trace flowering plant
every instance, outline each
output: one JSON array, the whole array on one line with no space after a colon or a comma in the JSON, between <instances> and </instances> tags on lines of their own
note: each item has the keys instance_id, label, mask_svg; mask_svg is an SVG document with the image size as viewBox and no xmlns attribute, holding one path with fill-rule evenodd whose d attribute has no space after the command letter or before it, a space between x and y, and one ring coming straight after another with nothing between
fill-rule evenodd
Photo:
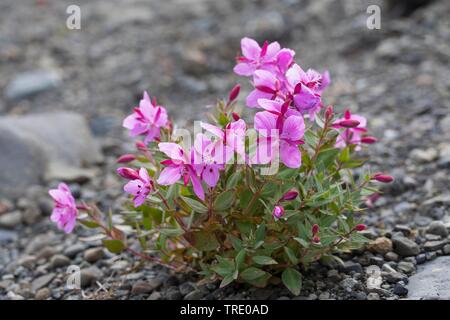
<instances>
[{"instance_id":1,"label":"flowering plant","mask_svg":"<svg viewBox=\"0 0 450 320\"><path fill-rule=\"evenodd\" d=\"M352 173L352 169L361 167L366 160L357 154L364 146L377 140L367 134L366 119L347 110L342 118L337 117L332 107L323 105L322 93L331 81L328 72L320 73L311 69L304 71L294 60L295 51L283 48L276 42L260 45L252 39L245 38L241 40L242 53L234 69L236 74L250 77L253 89L246 99L247 106L256 110L252 125L244 121L239 114L237 104L240 86L236 85L225 100L220 100L211 119L214 124L200 122L196 127L193 145L190 145L190 135L174 129L165 109L146 93L132 114L124 120L123 126L129 130L131 135L144 137L143 141L136 141L136 153L121 156L118 161L122 165L116 172L127 181L123 190L130 195L130 200L119 219L105 218L95 206L83 204L77 206L66 185L61 184L58 189L49 191L56 203L52 219L64 232L72 232L76 219L87 228L99 228L105 247L115 253L126 251L176 270L197 270L206 281L220 279L222 287L234 281L246 282L256 286L265 286L271 278L280 277L285 286L294 294L299 295L301 288L301 267L319 259L337 259L333 253L360 247L367 240L359 232L366 228L354 215L362 210L362 202L370 204L378 193L375 182L392 182L392 177L379 173ZM136 238L142 249L139 253L129 245Z\"/></svg>"}]
</instances>

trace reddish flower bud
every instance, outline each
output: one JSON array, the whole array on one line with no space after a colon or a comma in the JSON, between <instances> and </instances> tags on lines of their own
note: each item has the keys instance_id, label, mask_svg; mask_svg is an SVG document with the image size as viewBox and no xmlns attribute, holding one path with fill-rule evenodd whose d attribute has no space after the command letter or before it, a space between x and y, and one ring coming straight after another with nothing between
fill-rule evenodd
<instances>
[{"instance_id":1,"label":"reddish flower bud","mask_svg":"<svg viewBox=\"0 0 450 320\"><path fill-rule=\"evenodd\" d=\"M372 144L378 141L378 139L372 136L361 137L361 142L367 144Z\"/></svg>"},{"instance_id":2,"label":"reddish flower bud","mask_svg":"<svg viewBox=\"0 0 450 320\"><path fill-rule=\"evenodd\" d=\"M312 240L314 243L320 243L321 240L319 236L314 236Z\"/></svg>"},{"instance_id":3,"label":"reddish flower bud","mask_svg":"<svg viewBox=\"0 0 450 320\"><path fill-rule=\"evenodd\" d=\"M348 119L340 121L337 124L343 127L348 128L353 128L357 127L360 123L359 121L352 119Z\"/></svg>"},{"instance_id":4,"label":"reddish flower bud","mask_svg":"<svg viewBox=\"0 0 450 320\"><path fill-rule=\"evenodd\" d=\"M228 103L230 103L234 101L238 96L240 92L240 84L236 84L232 89L229 94Z\"/></svg>"},{"instance_id":5,"label":"reddish flower bud","mask_svg":"<svg viewBox=\"0 0 450 320\"><path fill-rule=\"evenodd\" d=\"M280 200L282 201L285 200L289 200L287 201L295 199L298 195L298 192L294 190L293 190L286 192Z\"/></svg>"},{"instance_id":6,"label":"reddish flower bud","mask_svg":"<svg viewBox=\"0 0 450 320\"><path fill-rule=\"evenodd\" d=\"M334 111L332 106L330 106L332 105L328 106L325 112L325 119L327 119L327 120L331 118L334 114Z\"/></svg>"},{"instance_id":7,"label":"reddish flower bud","mask_svg":"<svg viewBox=\"0 0 450 320\"><path fill-rule=\"evenodd\" d=\"M393 181L394 179L393 177L389 175L385 175L381 173L376 173L372 176L372 180L375 180L379 182L385 183L389 183Z\"/></svg>"},{"instance_id":8,"label":"reddish flower bud","mask_svg":"<svg viewBox=\"0 0 450 320\"><path fill-rule=\"evenodd\" d=\"M316 224L315 223L312 227L312 234L315 236L319 231L319 226Z\"/></svg>"},{"instance_id":9,"label":"reddish flower bud","mask_svg":"<svg viewBox=\"0 0 450 320\"><path fill-rule=\"evenodd\" d=\"M135 155L131 154L125 154L121 156L115 161L118 163L127 163L132 161L136 159Z\"/></svg>"},{"instance_id":10,"label":"reddish flower bud","mask_svg":"<svg viewBox=\"0 0 450 320\"><path fill-rule=\"evenodd\" d=\"M281 206L275 206L275 208L274 208L272 213L274 217L278 219L282 217L284 214L284 208Z\"/></svg>"},{"instance_id":11,"label":"reddish flower bud","mask_svg":"<svg viewBox=\"0 0 450 320\"><path fill-rule=\"evenodd\" d=\"M356 225L353 229L355 231L362 231L366 229L366 225L362 224L360 224Z\"/></svg>"},{"instance_id":12,"label":"reddish flower bud","mask_svg":"<svg viewBox=\"0 0 450 320\"><path fill-rule=\"evenodd\" d=\"M124 167L121 167L117 169L117 173L124 178L131 180L134 180L139 179L139 172L133 169Z\"/></svg>"},{"instance_id":13,"label":"reddish flower bud","mask_svg":"<svg viewBox=\"0 0 450 320\"><path fill-rule=\"evenodd\" d=\"M232 117L234 121L236 121L240 120L240 117L237 113L233 112L232 113Z\"/></svg>"},{"instance_id":14,"label":"reddish flower bud","mask_svg":"<svg viewBox=\"0 0 450 320\"><path fill-rule=\"evenodd\" d=\"M147 150L147 148L146 144L141 141L136 141L135 145L138 150L143 151Z\"/></svg>"}]
</instances>

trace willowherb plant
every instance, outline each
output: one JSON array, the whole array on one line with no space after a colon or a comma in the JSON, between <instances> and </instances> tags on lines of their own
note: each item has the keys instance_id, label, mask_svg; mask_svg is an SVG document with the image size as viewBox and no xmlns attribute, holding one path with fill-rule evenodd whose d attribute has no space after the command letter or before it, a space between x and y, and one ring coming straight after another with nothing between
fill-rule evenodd
<instances>
[{"instance_id":1,"label":"willowherb plant","mask_svg":"<svg viewBox=\"0 0 450 320\"><path fill-rule=\"evenodd\" d=\"M122 155L117 161L128 165L117 169L117 173L127 181L123 190L131 196L131 200L118 219L112 219L111 213L105 217L94 205L81 204L77 206L67 186L63 183L49 193L55 199L55 207L51 219L66 232L71 232L77 220L86 227L99 229L101 234L94 239L102 239L106 248L115 253L125 251L176 270L197 271L208 281L221 280L221 287L238 280L257 286L265 286L271 277L279 277L292 293L298 295L301 289L301 274L298 270L319 259L334 259L333 253L360 247L367 239L357 232L366 228L353 214L360 212L364 201L369 205L376 199L378 192L373 182L391 183L393 177L379 173L352 174L352 169L363 166L365 160L357 155L364 145L376 142L374 137L367 135L366 119L347 110L341 118L336 117L332 107L325 107L320 96L331 80L327 72L321 74L311 69L304 71L294 60L294 50L281 48L277 42L265 42L261 48L253 39L245 38L241 40L242 56L238 57L234 71L239 75L251 77L253 89L246 99L247 106L258 110L252 125L241 119L236 109L240 86L236 85L231 91L227 99L218 101L215 112L210 116L214 124L201 122L199 127L205 132L197 132L192 147L188 135L177 134L168 118L167 111L145 92L138 106L124 121L123 126L129 130L131 135L144 137L143 141L136 142L136 154ZM142 249L138 252L130 247L130 242L137 239Z\"/></svg>"}]
</instances>

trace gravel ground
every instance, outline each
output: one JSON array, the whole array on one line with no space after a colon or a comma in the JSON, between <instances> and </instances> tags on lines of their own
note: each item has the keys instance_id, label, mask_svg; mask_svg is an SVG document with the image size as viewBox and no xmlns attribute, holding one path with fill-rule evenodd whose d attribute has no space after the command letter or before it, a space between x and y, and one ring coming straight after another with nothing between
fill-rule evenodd
<instances>
[{"instance_id":1,"label":"gravel ground","mask_svg":"<svg viewBox=\"0 0 450 320\"><path fill-rule=\"evenodd\" d=\"M315 264L307 271L300 297L294 297L277 282L262 290L236 284L219 290L217 283L198 285L196 275L174 274L160 267L142 263L128 255L113 256L99 247L99 243L82 243L80 238L90 235L88 230L77 228L75 233L67 236L56 230L49 220L52 204L45 191L56 182L28 188L20 199L0 198L0 299L349 299L450 298L442 293L431 295L419 292L422 287L415 282L429 262L438 263L441 255L450 255L449 221L450 193L450 79L448 71L450 59L450 2L442 1L376 1L355 0L342 2L334 1L221 1L191 0L151 1L135 0L95 1L79 0L82 16L81 30L66 30L66 6L73 1L25 1L3 0L0 4L0 83L0 114L27 114L61 110L74 111L86 116L106 158L98 168L101 173L95 178L69 184L79 199L98 200L101 208L118 208L124 199L121 193L122 182L114 175L115 157L129 150L131 143L120 126L123 116L128 113L145 88L157 96L181 126L201 117L206 107L240 80L246 91L251 88L231 72L241 36L250 36L260 40L276 40L297 51L297 60L302 66L331 71L332 83L324 99L339 109L347 107L368 117L371 130L381 140L370 149L372 168L391 173L396 179L365 217L370 229L365 234L374 241L366 248L341 256L344 265ZM374 2L382 6L382 23L380 31L366 29L366 7ZM39 93L24 92L13 80L37 71L38 83L45 84ZM78 265L82 271L82 290L65 289L68 265Z\"/></svg>"}]
</instances>

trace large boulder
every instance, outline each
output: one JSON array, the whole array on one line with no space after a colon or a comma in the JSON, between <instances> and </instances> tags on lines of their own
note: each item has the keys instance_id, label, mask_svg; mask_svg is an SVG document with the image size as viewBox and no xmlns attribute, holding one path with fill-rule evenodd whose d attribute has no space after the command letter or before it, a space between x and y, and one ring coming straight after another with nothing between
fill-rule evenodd
<instances>
[{"instance_id":1,"label":"large boulder","mask_svg":"<svg viewBox=\"0 0 450 320\"><path fill-rule=\"evenodd\" d=\"M25 189L32 185L39 184L42 180L63 179L67 177L66 172L73 172L102 161L103 157L99 147L92 136L86 121L81 115L71 112L33 114L22 116L12 116L0 117L0 166L2 170L0 182L0 195L14 198L23 194Z\"/></svg>"},{"instance_id":2,"label":"large boulder","mask_svg":"<svg viewBox=\"0 0 450 320\"><path fill-rule=\"evenodd\" d=\"M408 299L442 299L446 300L450 299L450 256L444 256L436 259L419 267L416 274L409 278L408 291L409 289Z\"/></svg>"}]
</instances>

